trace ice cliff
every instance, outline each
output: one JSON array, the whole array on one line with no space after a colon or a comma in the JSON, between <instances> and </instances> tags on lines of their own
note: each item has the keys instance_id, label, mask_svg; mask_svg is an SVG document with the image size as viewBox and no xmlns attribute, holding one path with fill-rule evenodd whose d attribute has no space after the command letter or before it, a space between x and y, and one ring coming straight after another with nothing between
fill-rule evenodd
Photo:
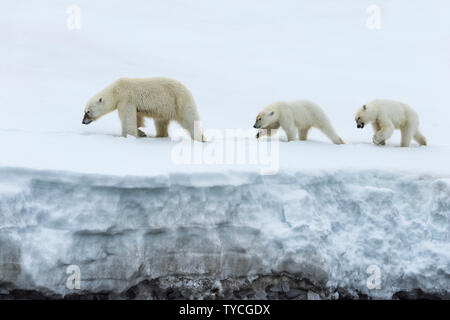
<instances>
[{"instance_id":1,"label":"ice cliff","mask_svg":"<svg viewBox=\"0 0 450 320\"><path fill-rule=\"evenodd\" d=\"M0 298L34 298L83 297L90 298L259 298L307 299L436 297L449 298L450 278L450 180L434 176L370 170L354 171L281 172L273 177L247 172L172 174L150 177L113 176L8 168L0 168ZM68 266L77 266L80 272L80 289L68 286ZM367 284L374 268L379 271L379 288L370 288Z\"/></svg>"}]
</instances>

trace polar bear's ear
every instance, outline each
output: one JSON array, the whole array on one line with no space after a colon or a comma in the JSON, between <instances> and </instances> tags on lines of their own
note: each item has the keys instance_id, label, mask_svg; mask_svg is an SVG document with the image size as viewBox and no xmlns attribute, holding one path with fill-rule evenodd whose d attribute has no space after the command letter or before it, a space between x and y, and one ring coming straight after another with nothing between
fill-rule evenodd
<instances>
[{"instance_id":1,"label":"polar bear's ear","mask_svg":"<svg viewBox=\"0 0 450 320\"><path fill-rule=\"evenodd\" d=\"M366 110L367 109L366 106L367 105L363 105L363 110Z\"/></svg>"},{"instance_id":2,"label":"polar bear's ear","mask_svg":"<svg viewBox=\"0 0 450 320\"><path fill-rule=\"evenodd\" d=\"M99 97L97 101L99 102L97 103L102 103L103 102L103 98L101 97Z\"/></svg>"}]
</instances>

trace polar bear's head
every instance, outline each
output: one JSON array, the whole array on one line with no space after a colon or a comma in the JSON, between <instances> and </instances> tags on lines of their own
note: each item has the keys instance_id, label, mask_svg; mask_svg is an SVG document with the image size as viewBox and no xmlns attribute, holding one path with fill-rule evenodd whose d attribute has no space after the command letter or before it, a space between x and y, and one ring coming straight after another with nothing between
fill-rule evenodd
<instances>
[{"instance_id":1,"label":"polar bear's head","mask_svg":"<svg viewBox=\"0 0 450 320\"><path fill-rule=\"evenodd\" d=\"M98 119L102 116L108 113L113 111L115 108L115 104L112 95L105 94L105 92L101 92L90 99L87 104L84 111L84 115L82 123L87 125L94 121Z\"/></svg>"},{"instance_id":2,"label":"polar bear's head","mask_svg":"<svg viewBox=\"0 0 450 320\"><path fill-rule=\"evenodd\" d=\"M368 110L366 105L363 105L357 112L355 116L355 121L357 125L357 128L364 128L365 124L369 123L373 120L371 119L372 117L370 111Z\"/></svg>"},{"instance_id":3,"label":"polar bear's head","mask_svg":"<svg viewBox=\"0 0 450 320\"><path fill-rule=\"evenodd\" d=\"M271 125L276 122L279 121L279 116L278 111L270 108L266 108L261 112L257 115L255 123L253 127L259 129L266 129Z\"/></svg>"}]
</instances>

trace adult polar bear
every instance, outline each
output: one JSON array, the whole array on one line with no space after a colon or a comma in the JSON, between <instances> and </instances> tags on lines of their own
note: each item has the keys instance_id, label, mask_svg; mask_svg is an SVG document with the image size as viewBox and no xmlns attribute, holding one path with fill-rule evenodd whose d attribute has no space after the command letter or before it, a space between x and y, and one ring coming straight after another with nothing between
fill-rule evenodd
<instances>
[{"instance_id":1,"label":"adult polar bear","mask_svg":"<svg viewBox=\"0 0 450 320\"><path fill-rule=\"evenodd\" d=\"M313 127L320 129L334 144L344 144L343 140L337 135L328 118L320 107L316 104L310 101L304 100L288 102L279 101L266 107L257 115L254 127L258 129L257 139L266 134L270 136L275 131L281 127L286 133L288 141L294 141L298 133L300 140L306 140L309 130Z\"/></svg>"},{"instance_id":2,"label":"adult polar bear","mask_svg":"<svg viewBox=\"0 0 450 320\"><path fill-rule=\"evenodd\" d=\"M409 147L412 139L416 140L421 145L427 145L426 139L419 130L419 119L417 113L410 107L406 104L391 100L376 99L370 102L365 105L358 110L355 116L355 120L357 124L357 128L363 128L366 124L371 123L375 133L373 137L373 143L379 145L385 145L385 141L391 137L395 129L401 129L401 147Z\"/></svg>"},{"instance_id":3,"label":"adult polar bear","mask_svg":"<svg viewBox=\"0 0 450 320\"><path fill-rule=\"evenodd\" d=\"M131 135L137 137L144 137L145 133L138 129L144 126L144 117L153 118L156 130L156 137L168 137L168 127L171 120L177 121L182 127L188 131L192 139L199 141L204 141L200 126L199 118L194 100L191 94L186 87L176 80L162 77L156 77L154 78L121 78L115 81L94 96L88 101L82 123L86 125L98 119L102 116L117 109L122 127L122 136Z\"/></svg>"}]
</instances>

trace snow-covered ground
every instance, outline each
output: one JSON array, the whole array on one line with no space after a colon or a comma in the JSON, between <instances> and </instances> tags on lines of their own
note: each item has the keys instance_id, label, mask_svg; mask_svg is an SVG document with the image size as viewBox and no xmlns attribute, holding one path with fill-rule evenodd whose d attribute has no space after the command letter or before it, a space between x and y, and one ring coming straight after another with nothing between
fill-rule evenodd
<instances>
[{"instance_id":1,"label":"snow-covered ground","mask_svg":"<svg viewBox=\"0 0 450 320\"><path fill-rule=\"evenodd\" d=\"M65 266L78 263L89 275L88 289L120 292L139 281L178 273L223 279L285 271L325 281L329 287L353 288L374 297L390 297L397 291L418 288L430 292L447 292L450 286L449 199L450 158L448 85L450 81L450 2L446 0L422 1L256 1L43 1L12 1L4 4L0 16L0 100L0 282L27 289L42 287L65 294ZM97 91L119 77L168 76L182 81L193 93L209 143L202 144L176 139L181 130L175 123L170 126L170 138L122 138L116 112L88 126L81 125L85 103ZM308 142L287 142L283 134L268 152L264 141L257 142L251 129L257 112L270 102L306 98L323 106L346 145L332 145L319 131L313 131ZM359 106L377 97L405 101L419 112L422 130L430 145L423 147L399 148L400 134L396 132L385 148L371 144L372 129L357 130L352 116ZM382 290L366 288L366 268L373 264L381 268ZM371 4L380 9L380 29L372 29L367 26ZM226 160L233 142L242 146L243 162ZM231 139L227 130L248 130L249 138ZM192 151L192 162L179 157L179 151ZM73 29L74 16L79 8L80 28ZM140 256L134 260L127 255L133 245ZM178 261L170 268L166 250ZM110 254L107 238L118 248ZM147 134L154 134L153 124L148 120ZM118 268L115 259L129 259ZM125 272L119 276L111 273L111 269ZM257 162L248 160L258 153Z\"/></svg>"}]
</instances>

